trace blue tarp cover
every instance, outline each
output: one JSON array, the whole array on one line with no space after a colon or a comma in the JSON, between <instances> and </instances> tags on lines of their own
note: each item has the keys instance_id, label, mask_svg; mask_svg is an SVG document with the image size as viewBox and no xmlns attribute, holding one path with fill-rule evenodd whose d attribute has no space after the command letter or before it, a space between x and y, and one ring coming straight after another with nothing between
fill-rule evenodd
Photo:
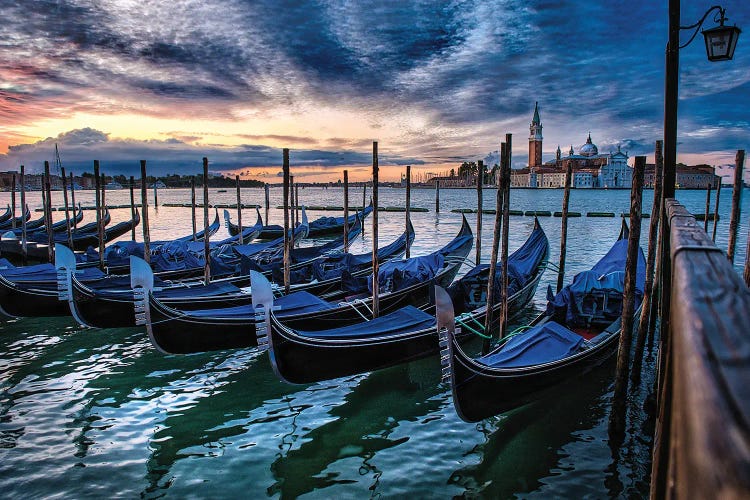
<instances>
[{"instance_id":1,"label":"blue tarp cover","mask_svg":"<svg viewBox=\"0 0 750 500\"><path fill-rule=\"evenodd\" d=\"M380 293L394 292L408 287L415 284L428 281L434 277L444 266L444 257L442 253L434 253L429 255L411 258L406 260L385 262L379 269L378 280ZM368 279L368 289L372 293L372 275Z\"/></svg>"},{"instance_id":2,"label":"blue tarp cover","mask_svg":"<svg viewBox=\"0 0 750 500\"><path fill-rule=\"evenodd\" d=\"M343 339L369 338L383 336L395 336L436 326L436 321L434 316L411 306L407 306L391 313L363 323L321 331L295 331L302 336L314 338Z\"/></svg>"},{"instance_id":3,"label":"blue tarp cover","mask_svg":"<svg viewBox=\"0 0 750 500\"><path fill-rule=\"evenodd\" d=\"M53 264L45 263L35 265L4 269L0 269L0 275L12 282L41 281L51 282L56 288L57 278L57 273ZM79 280L84 281L102 278L106 274L97 268L91 267L92 268L76 269L76 276Z\"/></svg>"},{"instance_id":4,"label":"blue tarp cover","mask_svg":"<svg viewBox=\"0 0 750 500\"><path fill-rule=\"evenodd\" d=\"M535 274L538 267L542 264L548 249L548 241L546 235L540 227L536 227L524 244L508 257L508 296L512 295L524 287ZM456 314L470 311L486 303L486 294L489 269L489 264L481 264L474 268L448 288L448 292L451 296ZM502 268L499 262L495 271L494 287L495 297L499 297L502 284ZM478 286L480 290L480 301L474 296Z\"/></svg>"},{"instance_id":5,"label":"blue tarp cover","mask_svg":"<svg viewBox=\"0 0 750 500\"><path fill-rule=\"evenodd\" d=\"M335 306L307 292L301 291L292 294L280 297L274 300L274 305L280 308L273 313L278 317L282 317L286 315L299 314L314 312L332 308ZM243 319L252 320L254 313L254 309L251 303L227 308L220 308L190 311L185 312L185 316L231 319Z\"/></svg>"},{"instance_id":6,"label":"blue tarp cover","mask_svg":"<svg viewBox=\"0 0 750 500\"><path fill-rule=\"evenodd\" d=\"M514 368L541 364L563 359L577 352L584 340L581 336L574 333L558 323L550 322L533 328L508 340L505 344L496 351L482 357L477 358L477 362L496 368Z\"/></svg>"},{"instance_id":7,"label":"blue tarp cover","mask_svg":"<svg viewBox=\"0 0 750 500\"><path fill-rule=\"evenodd\" d=\"M606 255L595 264L590 270L579 273L573 278L572 282L560 291L557 295L550 299L547 308L547 314L553 315L556 320L562 322L571 327L586 326L595 312L601 321L613 321L621 315L624 286L624 275L626 264L628 240L618 240ZM642 299L645 282L645 272L646 264L642 249L639 248L636 276L636 308ZM605 311L601 309L603 301L595 298L596 294L607 295L607 306Z\"/></svg>"}]
</instances>

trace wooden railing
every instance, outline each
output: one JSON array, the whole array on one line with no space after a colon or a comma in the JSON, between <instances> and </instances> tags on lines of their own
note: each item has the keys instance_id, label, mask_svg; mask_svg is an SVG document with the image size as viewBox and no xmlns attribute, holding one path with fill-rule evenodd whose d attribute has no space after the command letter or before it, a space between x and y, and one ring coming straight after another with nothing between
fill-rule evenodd
<instances>
[{"instance_id":1,"label":"wooden railing","mask_svg":"<svg viewBox=\"0 0 750 500\"><path fill-rule=\"evenodd\" d=\"M663 332L660 363L658 415L654 452L651 493L653 498L747 498L750 494L750 290L729 262L725 253L719 250L693 216L675 200L666 200L670 239L672 277L669 322L669 332Z\"/></svg>"}]
</instances>

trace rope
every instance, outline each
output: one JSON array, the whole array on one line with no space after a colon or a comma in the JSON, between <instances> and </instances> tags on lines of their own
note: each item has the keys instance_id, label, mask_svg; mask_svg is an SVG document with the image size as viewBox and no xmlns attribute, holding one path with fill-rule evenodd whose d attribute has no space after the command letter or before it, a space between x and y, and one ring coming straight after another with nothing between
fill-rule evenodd
<instances>
[{"instance_id":1,"label":"rope","mask_svg":"<svg viewBox=\"0 0 750 500\"><path fill-rule=\"evenodd\" d=\"M478 331L473 328L464 322L464 318L462 317L456 317L454 321L469 331L482 338L487 339L491 339L492 337Z\"/></svg>"}]
</instances>

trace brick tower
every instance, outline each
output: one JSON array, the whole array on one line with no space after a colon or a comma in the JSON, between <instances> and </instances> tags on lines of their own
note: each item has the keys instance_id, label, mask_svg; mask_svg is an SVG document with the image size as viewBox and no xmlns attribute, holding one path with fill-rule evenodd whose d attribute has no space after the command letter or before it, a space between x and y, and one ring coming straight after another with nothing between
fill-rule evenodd
<instances>
[{"instance_id":1,"label":"brick tower","mask_svg":"<svg viewBox=\"0 0 750 500\"><path fill-rule=\"evenodd\" d=\"M536 101L533 119L530 125L529 148L529 167L538 166L542 164L542 126L539 115L538 104Z\"/></svg>"}]
</instances>

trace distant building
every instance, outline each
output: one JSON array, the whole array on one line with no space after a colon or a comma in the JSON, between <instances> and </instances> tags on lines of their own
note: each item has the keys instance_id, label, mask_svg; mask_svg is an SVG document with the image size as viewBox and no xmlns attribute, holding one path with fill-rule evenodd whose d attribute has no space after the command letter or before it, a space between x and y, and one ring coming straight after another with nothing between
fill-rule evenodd
<instances>
[{"instance_id":1,"label":"distant building","mask_svg":"<svg viewBox=\"0 0 750 500\"><path fill-rule=\"evenodd\" d=\"M679 163L676 167L676 178L675 187L679 189L706 189L710 184L712 189L716 189L721 183L721 176L715 174L715 167L705 164L693 166L689 166ZM644 187L649 188L653 188L654 184L655 168L655 164L647 164L645 168L644 179Z\"/></svg>"}]
</instances>

